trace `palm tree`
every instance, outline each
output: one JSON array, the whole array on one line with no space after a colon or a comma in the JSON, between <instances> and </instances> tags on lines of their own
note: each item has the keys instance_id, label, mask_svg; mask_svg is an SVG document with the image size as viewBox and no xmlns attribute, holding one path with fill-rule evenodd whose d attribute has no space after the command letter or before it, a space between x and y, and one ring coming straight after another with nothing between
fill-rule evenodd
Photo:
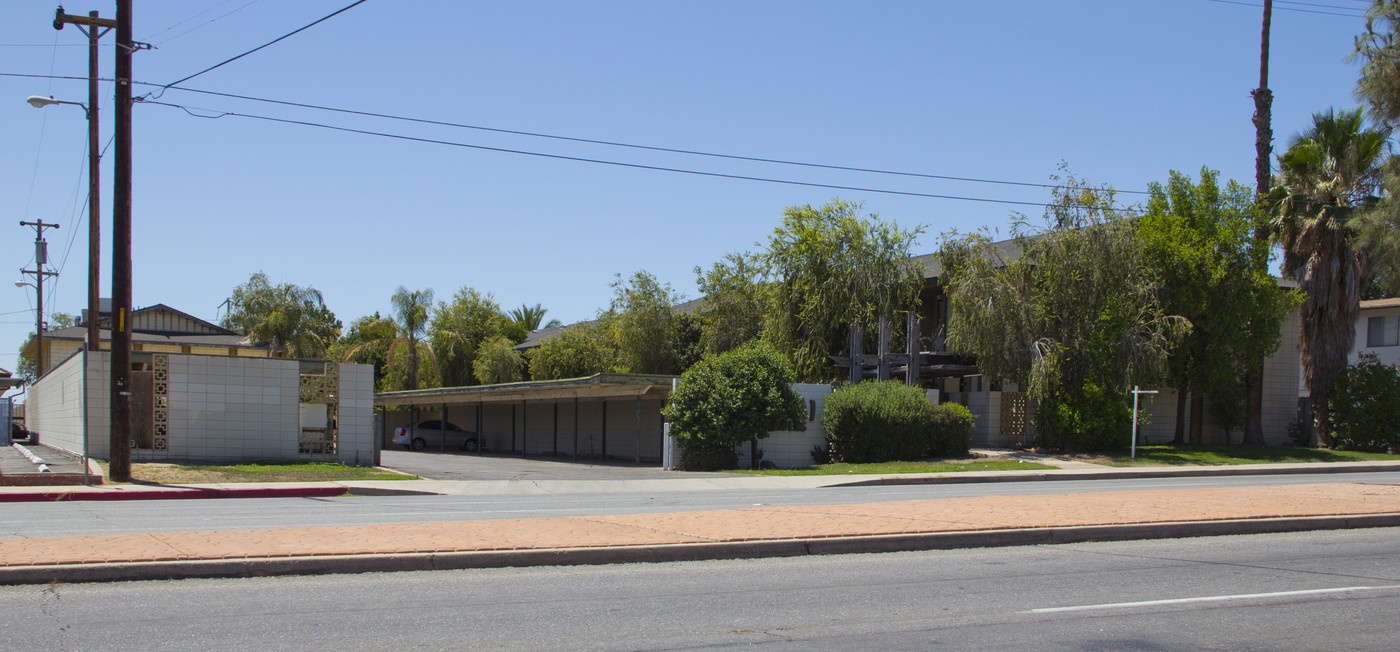
<instances>
[{"instance_id":1,"label":"palm tree","mask_svg":"<svg viewBox=\"0 0 1400 652\"><path fill-rule=\"evenodd\" d=\"M1302 311L1302 365L1310 392L1315 429L1320 447L1332 447L1328 406L1333 380L1345 367L1353 341L1361 294L1371 281L1371 245L1356 238L1356 227L1376 205L1388 131L1365 129L1362 109L1314 114L1314 128L1292 137L1286 152L1279 157L1280 179L1271 197L1274 208L1274 233L1284 252L1284 273L1297 279L1305 295Z\"/></svg>"},{"instance_id":2,"label":"palm tree","mask_svg":"<svg viewBox=\"0 0 1400 652\"><path fill-rule=\"evenodd\" d=\"M418 370L421 357L426 357L432 365L431 351L425 356L420 355L420 349L429 347L423 338L426 334L433 297L432 289L426 289L410 291L401 285L391 297L392 317L382 318L367 330L393 335L389 344L388 355L391 359L402 347L408 347L409 363L408 389L418 389ZM381 342L382 338L373 338L360 343L346 350L343 355L343 361L349 361L358 357L375 344Z\"/></svg>"},{"instance_id":3,"label":"palm tree","mask_svg":"<svg viewBox=\"0 0 1400 652\"><path fill-rule=\"evenodd\" d=\"M533 306L524 304L520 307L511 310L509 314L510 319L523 327L526 332L534 331L539 329L547 310L543 309L540 303ZM544 326L548 328L555 327L562 325L559 320L553 319Z\"/></svg>"},{"instance_id":4,"label":"palm tree","mask_svg":"<svg viewBox=\"0 0 1400 652\"><path fill-rule=\"evenodd\" d=\"M251 276L248 283L235 288L230 300L229 314L223 319L223 325L267 344L270 358L276 355L279 347L285 347L291 357L312 357L324 354L329 344L326 339L335 340L336 334L317 326L335 321L333 315L326 311L322 294L313 287L288 284L272 285L262 271ZM338 322L333 329L338 332Z\"/></svg>"}]
</instances>

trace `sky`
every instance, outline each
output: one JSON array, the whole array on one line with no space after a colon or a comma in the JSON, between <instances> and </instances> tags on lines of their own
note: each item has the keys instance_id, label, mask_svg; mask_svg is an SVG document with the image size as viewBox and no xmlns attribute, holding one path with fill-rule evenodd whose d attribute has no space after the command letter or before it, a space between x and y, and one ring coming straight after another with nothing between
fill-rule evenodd
<instances>
[{"instance_id":1,"label":"sky","mask_svg":"<svg viewBox=\"0 0 1400 652\"><path fill-rule=\"evenodd\" d=\"M261 270L273 281L315 287L343 323L388 309L395 288L431 288L443 302L465 286L489 293L506 309L537 302L566 324L591 318L609 302L614 275L646 270L687 298L696 298L695 272L732 252L758 251L788 207L846 198L905 229L922 228L914 254L935 252L944 232L986 229L1005 237L1013 211L1037 218L1062 167L1092 183L1113 185L1126 205L1172 170L1195 173L1204 165L1252 186L1255 153L1250 90L1258 86L1262 0L840 1L811 0L589 1L368 0L299 33L207 72L200 72L341 10L354 0L134 0L134 39L154 46L134 54L133 163L133 302L136 308L160 303L214 322L233 288ZM30 107L30 94L86 102L87 40L74 26L53 30L54 0L8 0L0 31L0 261L12 271L0 288L0 368L15 370L18 350L34 327L35 295L18 270L33 268L34 230L19 221L59 222L61 229L46 230L51 268L61 276L46 283L45 313L78 313L86 306L86 121L78 106ZM1270 67L1276 153L1322 109L1353 106L1358 65L1345 61L1364 25L1360 0L1275 2ZM788 165L573 141L505 131L742 157L982 180L978 182ZM101 40L100 128L104 149L112 136L113 32ZM111 149L102 170L102 296L111 296ZM70 0L65 12L115 17L115 2ZM295 107L274 102L305 104L464 126L450 126Z\"/></svg>"}]
</instances>

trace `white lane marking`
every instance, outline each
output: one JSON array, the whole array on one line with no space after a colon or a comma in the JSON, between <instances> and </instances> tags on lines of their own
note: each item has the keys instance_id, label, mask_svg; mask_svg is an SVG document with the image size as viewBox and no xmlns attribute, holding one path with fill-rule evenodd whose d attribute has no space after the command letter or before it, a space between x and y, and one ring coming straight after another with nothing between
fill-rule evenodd
<instances>
[{"instance_id":1,"label":"white lane marking","mask_svg":"<svg viewBox=\"0 0 1400 652\"><path fill-rule=\"evenodd\" d=\"M1104 604L1032 609L1020 613L1049 613L1128 608L1186 604L1301 596L1354 592L1391 590L1400 589L1400 585L1388 586L1364 586L1249 594L1213 596Z\"/></svg>"}]
</instances>

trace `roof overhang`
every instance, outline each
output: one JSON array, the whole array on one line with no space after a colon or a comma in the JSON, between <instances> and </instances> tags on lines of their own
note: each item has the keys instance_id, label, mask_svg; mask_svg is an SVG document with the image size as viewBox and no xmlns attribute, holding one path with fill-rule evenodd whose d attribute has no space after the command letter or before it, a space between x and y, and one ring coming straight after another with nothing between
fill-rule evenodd
<instances>
[{"instance_id":1,"label":"roof overhang","mask_svg":"<svg viewBox=\"0 0 1400 652\"><path fill-rule=\"evenodd\" d=\"M475 386L440 388L379 393L374 396L375 407L396 406L428 406L488 403L512 403L526 401L553 401L571 399L642 398L666 399L676 376L639 374L613 374L609 373L581 378Z\"/></svg>"}]
</instances>

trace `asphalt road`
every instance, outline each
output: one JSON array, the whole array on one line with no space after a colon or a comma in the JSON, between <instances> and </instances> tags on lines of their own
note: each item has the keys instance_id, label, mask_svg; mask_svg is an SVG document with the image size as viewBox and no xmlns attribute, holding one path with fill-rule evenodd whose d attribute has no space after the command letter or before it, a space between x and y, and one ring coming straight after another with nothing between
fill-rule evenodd
<instances>
[{"instance_id":1,"label":"asphalt road","mask_svg":"<svg viewBox=\"0 0 1400 652\"><path fill-rule=\"evenodd\" d=\"M730 489L642 493L633 492L552 494L445 496L353 496L330 498L298 498L123 501L81 501L50 503L11 503L0 506L0 539L148 532L166 532L478 520L611 514L673 512L783 505L855 504L878 502L997 495L1039 495L1087 492L1350 482L1400 484L1400 473L1363 473L1069 481L1056 481L753 490Z\"/></svg>"},{"instance_id":2,"label":"asphalt road","mask_svg":"<svg viewBox=\"0 0 1400 652\"><path fill-rule=\"evenodd\" d=\"M482 455L457 451L450 448L446 452L387 449L381 451L380 465L432 480L588 480L673 479L678 475L674 472L663 470L654 461L641 467L628 461L585 459L573 463L568 456L550 459L538 457L522 458L516 455L488 453ZM686 472L686 477L703 477L723 474Z\"/></svg>"},{"instance_id":3,"label":"asphalt road","mask_svg":"<svg viewBox=\"0 0 1400 652\"><path fill-rule=\"evenodd\" d=\"M668 650L752 647L779 650L919 649L1154 650L1205 649L1258 650L1392 650L1400 636L1400 530L1387 529L889 554L675 563L218 580L0 587L0 650L106 650L391 649Z\"/></svg>"}]
</instances>

